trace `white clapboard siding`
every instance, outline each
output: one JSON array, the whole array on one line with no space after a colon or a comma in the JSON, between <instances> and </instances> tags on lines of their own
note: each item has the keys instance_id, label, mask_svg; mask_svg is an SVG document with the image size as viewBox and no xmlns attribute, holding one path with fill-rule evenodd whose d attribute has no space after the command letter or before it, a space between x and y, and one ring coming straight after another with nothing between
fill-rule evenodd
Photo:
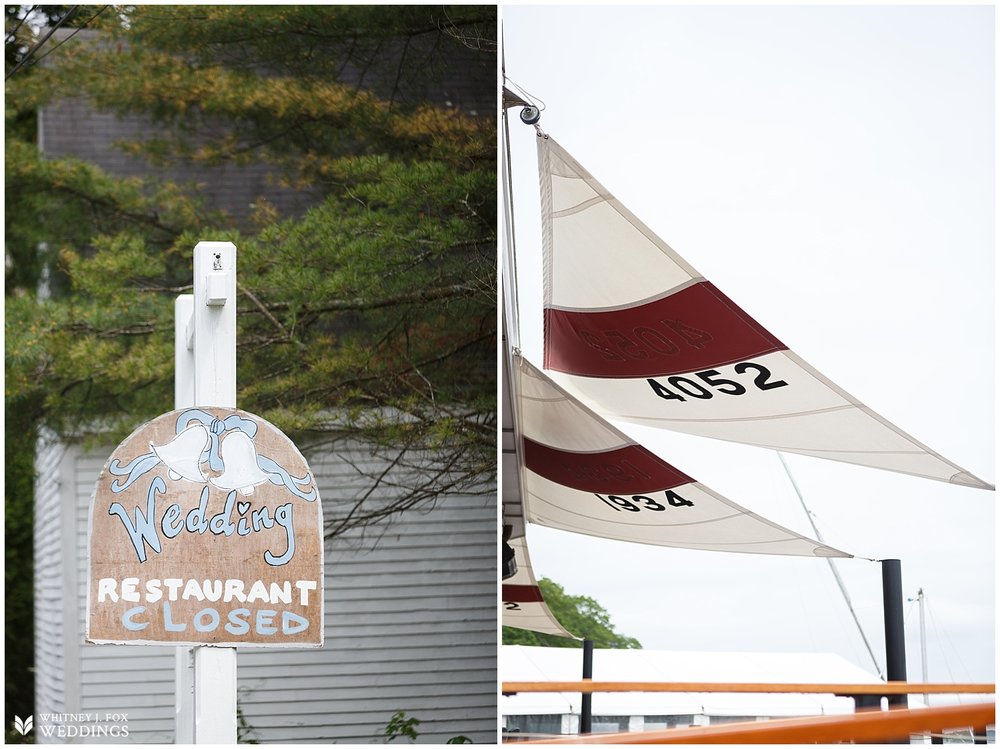
<instances>
[{"instance_id":1,"label":"white clapboard siding","mask_svg":"<svg viewBox=\"0 0 1000 749\"><path fill-rule=\"evenodd\" d=\"M370 528L350 531L326 546L325 648L290 650L240 649L238 657L239 705L252 739L263 742L383 743L385 726L397 710L421 721L417 728L420 743L442 743L459 734L479 743L496 742L496 493L491 491L480 496L448 496ZM170 743L174 735L174 648L76 645L78 701L70 705L62 696L60 638L53 637L52 659L44 661L38 679L55 711L116 712L128 715L129 743ZM72 478L61 494L72 507L73 537L60 540L76 571L72 580L51 581L52 571L40 566L35 589L65 585L67 600L75 590L77 604L68 617L76 643L83 639L86 594L87 514L94 483L110 449L84 454L72 447L64 455L61 471ZM307 455L322 495L326 520L343 517L371 485L370 475L380 473L387 463L362 449L341 447ZM368 507L387 501L390 491L378 490L364 500ZM49 617L64 612L58 597L48 592ZM390 478L401 485L414 479L405 469L396 468ZM36 501L59 502L52 487ZM47 541L50 550L60 543L58 528Z\"/></svg>"},{"instance_id":2,"label":"white clapboard siding","mask_svg":"<svg viewBox=\"0 0 1000 749\"><path fill-rule=\"evenodd\" d=\"M43 433L39 439L36 451L34 546L35 714L66 711L72 708L73 694L67 694L67 676L73 681L71 673L67 673L64 622L64 601L68 592L64 587L62 536L64 524L61 509L61 464L67 450L66 446L56 441L52 435Z\"/></svg>"},{"instance_id":3,"label":"white clapboard siding","mask_svg":"<svg viewBox=\"0 0 1000 749\"><path fill-rule=\"evenodd\" d=\"M326 644L322 651L287 651L280 661L263 649L239 652L240 703L244 716L261 741L297 742L382 743L386 726L395 711L419 719L420 742L441 743L460 733L478 742L496 742L496 493L483 497L445 497L432 508L411 510L387 525L348 534L326 549ZM344 515L372 481L363 475L380 472L386 463L353 450L345 461L329 451L309 457L329 521ZM365 501L375 506L389 492L379 491ZM397 472L392 479L404 483L406 475Z\"/></svg>"},{"instance_id":4,"label":"white clapboard siding","mask_svg":"<svg viewBox=\"0 0 1000 749\"><path fill-rule=\"evenodd\" d=\"M87 583L88 528L90 504L97 478L113 448L105 448L83 453L77 450L72 470L75 480L76 531L73 544L78 573L76 585L77 640L80 644L80 696L78 711L85 713L123 713L127 715L128 737L97 736L93 741L97 743L173 743L175 731L174 714L175 647L129 647L97 646L82 642L85 630Z\"/></svg>"}]
</instances>

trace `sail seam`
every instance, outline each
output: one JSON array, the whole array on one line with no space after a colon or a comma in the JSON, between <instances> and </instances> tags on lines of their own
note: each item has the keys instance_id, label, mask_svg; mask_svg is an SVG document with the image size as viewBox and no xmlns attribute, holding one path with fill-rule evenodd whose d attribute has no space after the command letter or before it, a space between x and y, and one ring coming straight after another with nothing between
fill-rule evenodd
<instances>
[{"instance_id":1,"label":"sail seam","mask_svg":"<svg viewBox=\"0 0 1000 749\"><path fill-rule=\"evenodd\" d=\"M556 211L551 214L552 219L562 218L582 212L599 203L606 202L606 197L602 195L598 195L574 206Z\"/></svg>"},{"instance_id":2,"label":"sail seam","mask_svg":"<svg viewBox=\"0 0 1000 749\"><path fill-rule=\"evenodd\" d=\"M545 142L558 150L559 158L579 173L581 177L596 193L606 196L606 202L620 215L638 231L649 240L664 254L692 276L702 275L635 215L620 202L616 197L585 169L579 162L556 142L550 138ZM548 207L548 214L551 215L551 199ZM547 215L543 206L543 216Z\"/></svg>"},{"instance_id":3,"label":"sail seam","mask_svg":"<svg viewBox=\"0 0 1000 749\"><path fill-rule=\"evenodd\" d=\"M802 540L804 537L795 536L786 538L781 538L753 541L736 541L732 542L716 541L703 543L697 542L673 541L669 543L654 541L627 539L604 536L592 531L572 529L574 533L600 538L611 538L615 540L623 540L650 545L710 551L715 550L715 547L731 547L760 545L790 542ZM537 524L562 530L568 529L557 521L553 520L533 519ZM774 552L764 552L785 556L789 552L778 551ZM829 548L821 544L817 544L818 549ZM726 549L726 551L738 551L738 549Z\"/></svg>"},{"instance_id":4,"label":"sail seam","mask_svg":"<svg viewBox=\"0 0 1000 749\"><path fill-rule=\"evenodd\" d=\"M551 174L549 154L549 145L553 142L548 138L539 137L537 150L539 165L539 182L542 213L541 231L542 247L543 305L549 305L552 300L552 257L553 253L552 222L548 218L552 210L552 197ZM543 366L547 366L549 354L549 332L547 324L543 317Z\"/></svg>"},{"instance_id":5,"label":"sail seam","mask_svg":"<svg viewBox=\"0 0 1000 749\"><path fill-rule=\"evenodd\" d=\"M737 513L733 514L705 520L679 523L635 523L623 521L615 521L614 526L624 526L648 528L675 528L702 525L729 520L734 518L745 517L745 513ZM529 491L530 494L544 504L554 508L564 513L590 520L600 520L592 516L570 510L548 501L540 496ZM745 543L743 542L733 542L736 543Z\"/></svg>"},{"instance_id":6,"label":"sail seam","mask_svg":"<svg viewBox=\"0 0 1000 749\"><path fill-rule=\"evenodd\" d=\"M662 300L693 286L706 281L706 279L699 276L687 280L661 293L637 300L629 301L619 305L615 305L595 307L574 307L553 304L545 305L547 309L563 312L570 312L593 313L623 311Z\"/></svg>"},{"instance_id":7,"label":"sail seam","mask_svg":"<svg viewBox=\"0 0 1000 749\"><path fill-rule=\"evenodd\" d=\"M642 447L634 442L627 442L620 445L597 448L592 450L587 450L571 449L554 444L544 442L537 438L526 437L537 444L562 452L577 455L598 455L619 450L626 447Z\"/></svg>"},{"instance_id":8,"label":"sail seam","mask_svg":"<svg viewBox=\"0 0 1000 749\"><path fill-rule=\"evenodd\" d=\"M693 419L673 418L657 416L653 417L625 414L614 414L612 418L628 420L663 422L720 423L775 420L826 413L830 413L856 409L853 404L806 411L802 411L785 414L724 418L711 418Z\"/></svg>"}]
</instances>

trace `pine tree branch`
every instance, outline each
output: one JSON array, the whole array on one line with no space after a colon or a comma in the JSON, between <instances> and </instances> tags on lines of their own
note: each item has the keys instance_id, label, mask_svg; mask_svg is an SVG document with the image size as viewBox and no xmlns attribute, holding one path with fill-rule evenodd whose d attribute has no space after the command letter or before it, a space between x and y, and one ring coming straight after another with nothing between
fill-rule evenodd
<instances>
[{"instance_id":1,"label":"pine tree branch","mask_svg":"<svg viewBox=\"0 0 1000 749\"><path fill-rule=\"evenodd\" d=\"M351 299L337 300L317 305L300 305L283 302L275 302L267 304L260 304L257 310L251 309L238 310L243 314L267 310L273 311L299 308L303 312L321 313L325 312L370 310L406 304L423 303L472 295L483 290L471 286L457 284L453 285L420 290L415 292L380 298L366 298L358 297Z\"/></svg>"}]
</instances>

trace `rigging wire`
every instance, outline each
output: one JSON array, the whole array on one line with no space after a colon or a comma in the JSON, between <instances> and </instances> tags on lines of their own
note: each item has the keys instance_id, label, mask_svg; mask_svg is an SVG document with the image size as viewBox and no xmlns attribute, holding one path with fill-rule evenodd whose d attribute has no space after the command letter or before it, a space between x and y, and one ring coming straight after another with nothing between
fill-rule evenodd
<instances>
[{"instance_id":1,"label":"rigging wire","mask_svg":"<svg viewBox=\"0 0 1000 749\"><path fill-rule=\"evenodd\" d=\"M18 32L31 15L33 15L39 6L35 5L31 5L25 12L22 18L18 22L16 26L9 32L5 33L5 44L16 42Z\"/></svg>"},{"instance_id":2,"label":"rigging wire","mask_svg":"<svg viewBox=\"0 0 1000 749\"><path fill-rule=\"evenodd\" d=\"M513 202L513 188L512 165L508 104L504 100L501 107L503 140L501 149L502 167L503 204L505 238L505 254L501 272L503 278L504 308L507 324L507 333L510 346L515 353L520 353L520 309L518 295L517 256ZM524 105L522 112L522 121L533 126L539 137L548 137L537 124L538 118L546 106L544 102L506 76L505 55L501 37L501 75L503 89L518 98L510 106ZM535 108L535 119L524 119L524 112Z\"/></svg>"},{"instance_id":3,"label":"rigging wire","mask_svg":"<svg viewBox=\"0 0 1000 749\"><path fill-rule=\"evenodd\" d=\"M516 352L520 351L520 333L518 287L516 256L516 243L513 208L513 185L511 163L511 151L508 108L505 103L501 101L501 115L503 127L503 138L501 160L503 188L503 209L505 241L505 252L501 269L503 291L504 309L507 324L506 332L510 349ZM507 78L505 70L505 53L501 38L501 74L504 88L509 83L515 88L523 92L521 88Z\"/></svg>"},{"instance_id":4,"label":"rigging wire","mask_svg":"<svg viewBox=\"0 0 1000 749\"><path fill-rule=\"evenodd\" d=\"M963 671L968 682L972 681L969 671L962 660L960 655L951 640L946 631L942 632L939 628L925 592L924 595L924 605L932 626L939 642L942 640L946 641L953 651ZM940 649L944 661L945 667L948 672L951 682L956 682L955 678L950 665L945 648L942 645ZM961 694L957 695L959 703L963 702Z\"/></svg>"},{"instance_id":5,"label":"rigging wire","mask_svg":"<svg viewBox=\"0 0 1000 749\"><path fill-rule=\"evenodd\" d=\"M517 358L520 354L519 306L514 229L510 142L508 108L501 99L501 120L503 128L503 140L500 146L501 153L502 203L504 238L504 252L500 260L501 295L502 301L502 349L500 354L504 359L507 381L501 383L501 388L507 388L508 402L511 414L515 451L520 449L518 435L520 423L520 416L515 392ZM522 534L524 530L524 496L521 491L521 477L518 469L513 480L517 483L517 494L521 499L522 507L516 514L519 518ZM503 501L501 514L503 525L513 524L516 519L507 517L507 502ZM506 82L503 37L501 29L501 80Z\"/></svg>"},{"instance_id":6,"label":"rigging wire","mask_svg":"<svg viewBox=\"0 0 1000 749\"><path fill-rule=\"evenodd\" d=\"M51 27L36 44L32 46L22 59L5 77L5 82L23 67L31 60L33 54L38 51L41 47L55 32L64 23L75 13L79 5L74 5L64 14L62 18Z\"/></svg>"},{"instance_id":7,"label":"rigging wire","mask_svg":"<svg viewBox=\"0 0 1000 749\"><path fill-rule=\"evenodd\" d=\"M77 27L69 34L33 62L32 65L36 65L49 55L74 37L78 33L89 26L90 23L111 6L105 5L100 8L97 12L81 25Z\"/></svg>"},{"instance_id":8,"label":"rigging wire","mask_svg":"<svg viewBox=\"0 0 1000 749\"><path fill-rule=\"evenodd\" d=\"M511 91L519 95L531 105L536 107L540 111L544 111L546 107L545 102L538 97L532 94L515 82L509 78L504 74L504 83L509 87Z\"/></svg>"},{"instance_id":9,"label":"rigging wire","mask_svg":"<svg viewBox=\"0 0 1000 749\"><path fill-rule=\"evenodd\" d=\"M502 111L503 131L502 177L503 181L503 205L505 244L505 255L502 269L504 309L508 324L507 328L508 342L513 349L520 349L519 305L517 291L516 240L514 234L514 220L512 202L512 177L510 165L511 160L509 122L506 108Z\"/></svg>"},{"instance_id":10,"label":"rigging wire","mask_svg":"<svg viewBox=\"0 0 1000 749\"><path fill-rule=\"evenodd\" d=\"M832 558L827 557L826 560L846 603L848 609L853 619L879 677L884 679L883 669L880 667L854 608L845 584L833 562ZM776 452L801 504L817 540L824 544L822 536L798 486L781 452Z\"/></svg>"}]
</instances>

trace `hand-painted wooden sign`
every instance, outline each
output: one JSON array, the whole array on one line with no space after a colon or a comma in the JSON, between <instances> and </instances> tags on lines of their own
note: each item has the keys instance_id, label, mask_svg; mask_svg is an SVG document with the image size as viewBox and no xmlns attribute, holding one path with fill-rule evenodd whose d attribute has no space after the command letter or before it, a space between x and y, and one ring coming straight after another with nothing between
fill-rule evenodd
<instances>
[{"instance_id":1,"label":"hand-painted wooden sign","mask_svg":"<svg viewBox=\"0 0 1000 749\"><path fill-rule=\"evenodd\" d=\"M118 446L99 476L90 513L87 641L96 643L245 645L254 647L323 645L323 521L317 485L303 457L289 439L266 420L237 409L205 407L176 410L143 425Z\"/></svg>"}]
</instances>

